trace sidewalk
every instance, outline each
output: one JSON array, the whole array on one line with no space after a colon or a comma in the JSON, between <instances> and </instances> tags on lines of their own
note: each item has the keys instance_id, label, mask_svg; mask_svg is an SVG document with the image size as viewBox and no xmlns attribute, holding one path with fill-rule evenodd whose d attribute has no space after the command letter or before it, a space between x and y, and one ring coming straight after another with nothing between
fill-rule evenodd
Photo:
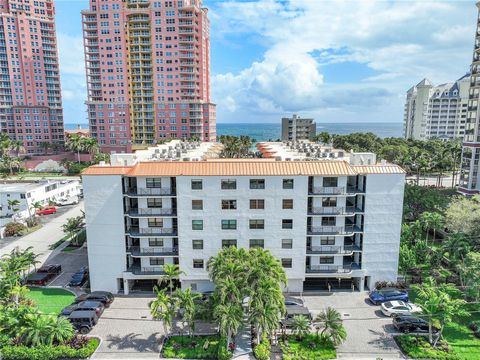
<instances>
[{"instance_id":1,"label":"sidewalk","mask_svg":"<svg viewBox=\"0 0 480 360\"><path fill-rule=\"evenodd\" d=\"M238 334L236 335L235 340L235 344L236 346L234 351L233 358L245 360L252 358L248 355L252 353L251 342L251 326L246 318L243 323L245 324Z\"/></svg>"}]
</instances>

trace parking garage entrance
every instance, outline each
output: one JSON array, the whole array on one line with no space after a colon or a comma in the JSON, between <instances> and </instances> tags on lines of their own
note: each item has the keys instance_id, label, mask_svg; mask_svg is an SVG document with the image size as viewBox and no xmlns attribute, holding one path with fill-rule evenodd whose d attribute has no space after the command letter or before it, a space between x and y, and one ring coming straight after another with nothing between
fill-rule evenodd
<instances>
[{"instance_id":1,"label":"parking garage entrance","mask_svg":"<svg viewBox=\"0 0 480 360\"><path fill-rule=\"evenodd\" d=\"M304 292L311 291L322 291L343 290L347 290L352 291L352 285L354 290L358 290L356 287L352 278L308 278L304 280L303 289Z\"/></svg>"}]
</instances>

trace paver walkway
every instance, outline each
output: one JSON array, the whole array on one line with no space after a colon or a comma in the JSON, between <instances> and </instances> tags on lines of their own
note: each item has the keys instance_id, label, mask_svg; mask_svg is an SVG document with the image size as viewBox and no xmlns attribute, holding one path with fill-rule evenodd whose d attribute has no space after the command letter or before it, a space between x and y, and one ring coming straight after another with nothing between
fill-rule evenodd
<instances>
[{"instance_id":1,"label":"paver walkway","mask_svg":"<svg viewBox=\"0 0 480 360\"><path fill-rule=\"evenodd\" d=\"M251 343L251 327L247 319L244 319L244 324L246 324L236 336L235 339L236 347L232 358L243 359L249 359L248 355L252 352Z\"/></svg>"}]
</instances>

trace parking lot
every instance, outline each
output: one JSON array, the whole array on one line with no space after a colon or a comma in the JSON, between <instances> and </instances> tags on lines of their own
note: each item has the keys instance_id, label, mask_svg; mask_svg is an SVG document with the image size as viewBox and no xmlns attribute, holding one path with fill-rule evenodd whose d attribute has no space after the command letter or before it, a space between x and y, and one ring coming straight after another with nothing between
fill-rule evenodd
<instances>
[{"instance_id":1,"label":"parking lot","mask_svg":"<svg viewBox=\"0 0 480 360\"><path fill-rule=\"evenodd\" d=\"M81 247L80 249L72 251L66 252L61 251L57 254L53 253L47 260L44 264L59 264L62 266L62 270L61 274L54 279L47 286L63 287L67 285L71 278L74 273L84 266L87 266L88 262L87 257L87 247Z\"/></svg>"},{"instance_id":2,"label":"parking lot","mask_svg":"<svg viewBox=\"0 0 480 360\"><path fill-rule=\"evenodd\" d=\"M367 300L368 294L365 292L334 292L329 294L312 296L306 296L303 298L314 318L319 312L328 307L332 307L339 311L342 316L347 333L347 339L337 350L337 358L342 359L404 359L392 336L396 332L393 327L391 318L384 316L381 312L379 306L374 306Z\"/></svg>"}]
</instances>

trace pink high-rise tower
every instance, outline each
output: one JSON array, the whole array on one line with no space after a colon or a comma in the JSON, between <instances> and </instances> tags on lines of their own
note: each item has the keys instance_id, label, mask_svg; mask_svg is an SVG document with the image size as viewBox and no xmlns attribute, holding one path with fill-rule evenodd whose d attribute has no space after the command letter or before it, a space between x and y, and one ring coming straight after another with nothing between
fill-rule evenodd
<instances>
[{"instance_id":1,"label":"pink high-rise tower","mask_svg":"<svg viewBox=\"0 0 480 360\"><path fill-rule=\"evenodd\" d=\"M201 0L177 0L173 1L157 0L90 0L90 9L82 12L88 92L87 106L91 135L98 140L104 151L121 152L153 144L160 140L172 138L196 138L206 141L214 141L216 137L216 106L210 102L210 46L209 21Z\"/></svg>"},{"instance_id":2,"label":"pink high-rise tower","mask_svg":"<svg viewBox=\"0 0 480 360\"><path fill-rule=\"evenodd\" d=\"M55 12L53 0L0 0L0 129L9 135L11 139L22 140L28 154L42 153L42 143L62 145L64 141L63 116L56 35L54 18Z\"/></svg>"}]
</instances>

